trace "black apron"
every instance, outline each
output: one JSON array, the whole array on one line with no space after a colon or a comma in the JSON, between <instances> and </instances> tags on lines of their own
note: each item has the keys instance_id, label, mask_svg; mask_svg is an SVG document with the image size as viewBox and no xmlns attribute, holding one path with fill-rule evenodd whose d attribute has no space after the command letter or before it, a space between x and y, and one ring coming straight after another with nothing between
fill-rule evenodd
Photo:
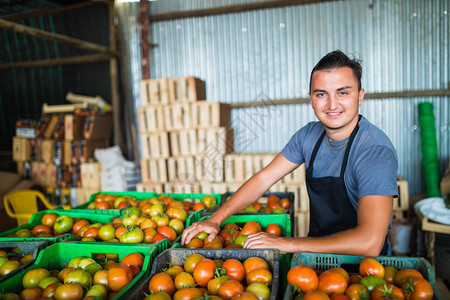
<instances>
[{"instance_id":1,"label":"black apron","mask_svg":"<svg viewBox=\"0 0 450 300\"><path fill-rule=\"evenodd\" d=\"M346 169L349 153L355 136L359 129L358 123L350 136L341 167L340 177L323 177L313 178L313 165L318 151L326 133L324 131L317 141L311 156L309 166L306 171L306 181L308 193L310 200L310 223L308 236L313 237L320 237L327 236L342 231L353 228L357 226L357 212L348 196L344 180L344 174ZM390 255L390 246L386 235L384 246L379 255Z\"/></svg>"}]
</instances>

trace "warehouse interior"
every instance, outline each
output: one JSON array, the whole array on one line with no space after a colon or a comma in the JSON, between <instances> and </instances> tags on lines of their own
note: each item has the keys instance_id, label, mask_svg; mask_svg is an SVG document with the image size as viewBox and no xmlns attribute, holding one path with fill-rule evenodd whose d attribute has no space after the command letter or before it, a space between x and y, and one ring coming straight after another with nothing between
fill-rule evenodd
<instances>
[{"instance_id":1,"label":"warehouse interior","mask_svg":"<svg viewBox=\"0 0 450 300\"><path fill-rule=\"evenodd\" d=\"M278 0L143 0L139 1L121 0L0 0L0 137L0 228L2 232L18 227L18 219L8 216L3 199L11 192L31 189L40 191L53 206L75 207L92 201L91 195L101 192L140 192L230 195L252 176L270 163L300 128L317 119L309 98L310 73L317 61L330 51L339 50L360 61L363 69L361 82L366 94L359 112L387 135L395 148L398 161L397 186L399 195L394 199L392 226L389 237L394 256L424 257L433 265L438 287L444 299L450 296L450 70L450 0ZM269 188L270 193L292 193L292 233L297 237L307 237L310 220L310 208L304 164ZM40 201L37 210L49 208Z\"/></svg>"}]
</instances>

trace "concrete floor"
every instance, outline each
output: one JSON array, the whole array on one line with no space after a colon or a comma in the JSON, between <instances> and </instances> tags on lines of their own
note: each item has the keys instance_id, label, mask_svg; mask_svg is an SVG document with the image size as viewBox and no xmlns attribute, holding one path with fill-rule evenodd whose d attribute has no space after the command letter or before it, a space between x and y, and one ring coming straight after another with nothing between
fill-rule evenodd
<instances>
[{"instance_id":1,"label":"concrete floor","mask_svg":"<svg viewBox=\"0 0 450 300\"><path fill-rule=\"evenodd\" d=\"M12 218L10 218L7 214L5 210L1 209L0 210L0 232L4 232L11 229L18 227L18 225L16 219Z\"/></svg>"}]
</instances>

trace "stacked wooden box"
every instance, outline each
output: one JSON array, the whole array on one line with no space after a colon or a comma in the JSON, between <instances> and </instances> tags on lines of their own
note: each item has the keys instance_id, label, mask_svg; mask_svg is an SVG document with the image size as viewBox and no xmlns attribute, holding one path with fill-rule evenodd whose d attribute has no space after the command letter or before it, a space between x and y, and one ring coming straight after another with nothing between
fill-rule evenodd
<instances>
[{"instance_id":1,"label":"stacked wooden box","mask_svg":"<svg viewBox=\"0 0 450 300\"><path fill-rule=\"evenodd\" d=\"M180 77L178 78L152 79L141 81L141 91L142 107L138 109L138 114L141 149L141 162L142 182L136 188L140 191L173 192L185 193L200 192L201 188L200 182L218 182L223 183L224 177L223 169L224 155L233 151L233 142L232 131L229 126L230 118L230 106L224 103L205 101L205 85L203 81L193 77Z\"/></svg>"}]
</instances>

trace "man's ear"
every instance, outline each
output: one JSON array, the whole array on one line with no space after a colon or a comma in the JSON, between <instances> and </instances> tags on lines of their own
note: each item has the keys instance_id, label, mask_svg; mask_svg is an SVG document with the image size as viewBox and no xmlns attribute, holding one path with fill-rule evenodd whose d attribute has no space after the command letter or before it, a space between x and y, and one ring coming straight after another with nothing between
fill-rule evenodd
<instances>
[{"instance_id":1,"label":"man's ear","mask_svg":"<svg viewBox=\"0 0 450 300\"><path fill-rule=\"evenodd\" d=\"M312 102L311 93L308 93L309 99L310 104L312 104Z\"/></svg>"},{"instance_id":2,"label":"man's ear","mask_svg":"<svg viewBox=\"0 0 450 300\"><path fill-rule=\"evenodd\" d=\"M363 101L365 92L364 89L361 89L358 94L358 99L359 105L360 107Z\"/></svg>"}]
</instances>

